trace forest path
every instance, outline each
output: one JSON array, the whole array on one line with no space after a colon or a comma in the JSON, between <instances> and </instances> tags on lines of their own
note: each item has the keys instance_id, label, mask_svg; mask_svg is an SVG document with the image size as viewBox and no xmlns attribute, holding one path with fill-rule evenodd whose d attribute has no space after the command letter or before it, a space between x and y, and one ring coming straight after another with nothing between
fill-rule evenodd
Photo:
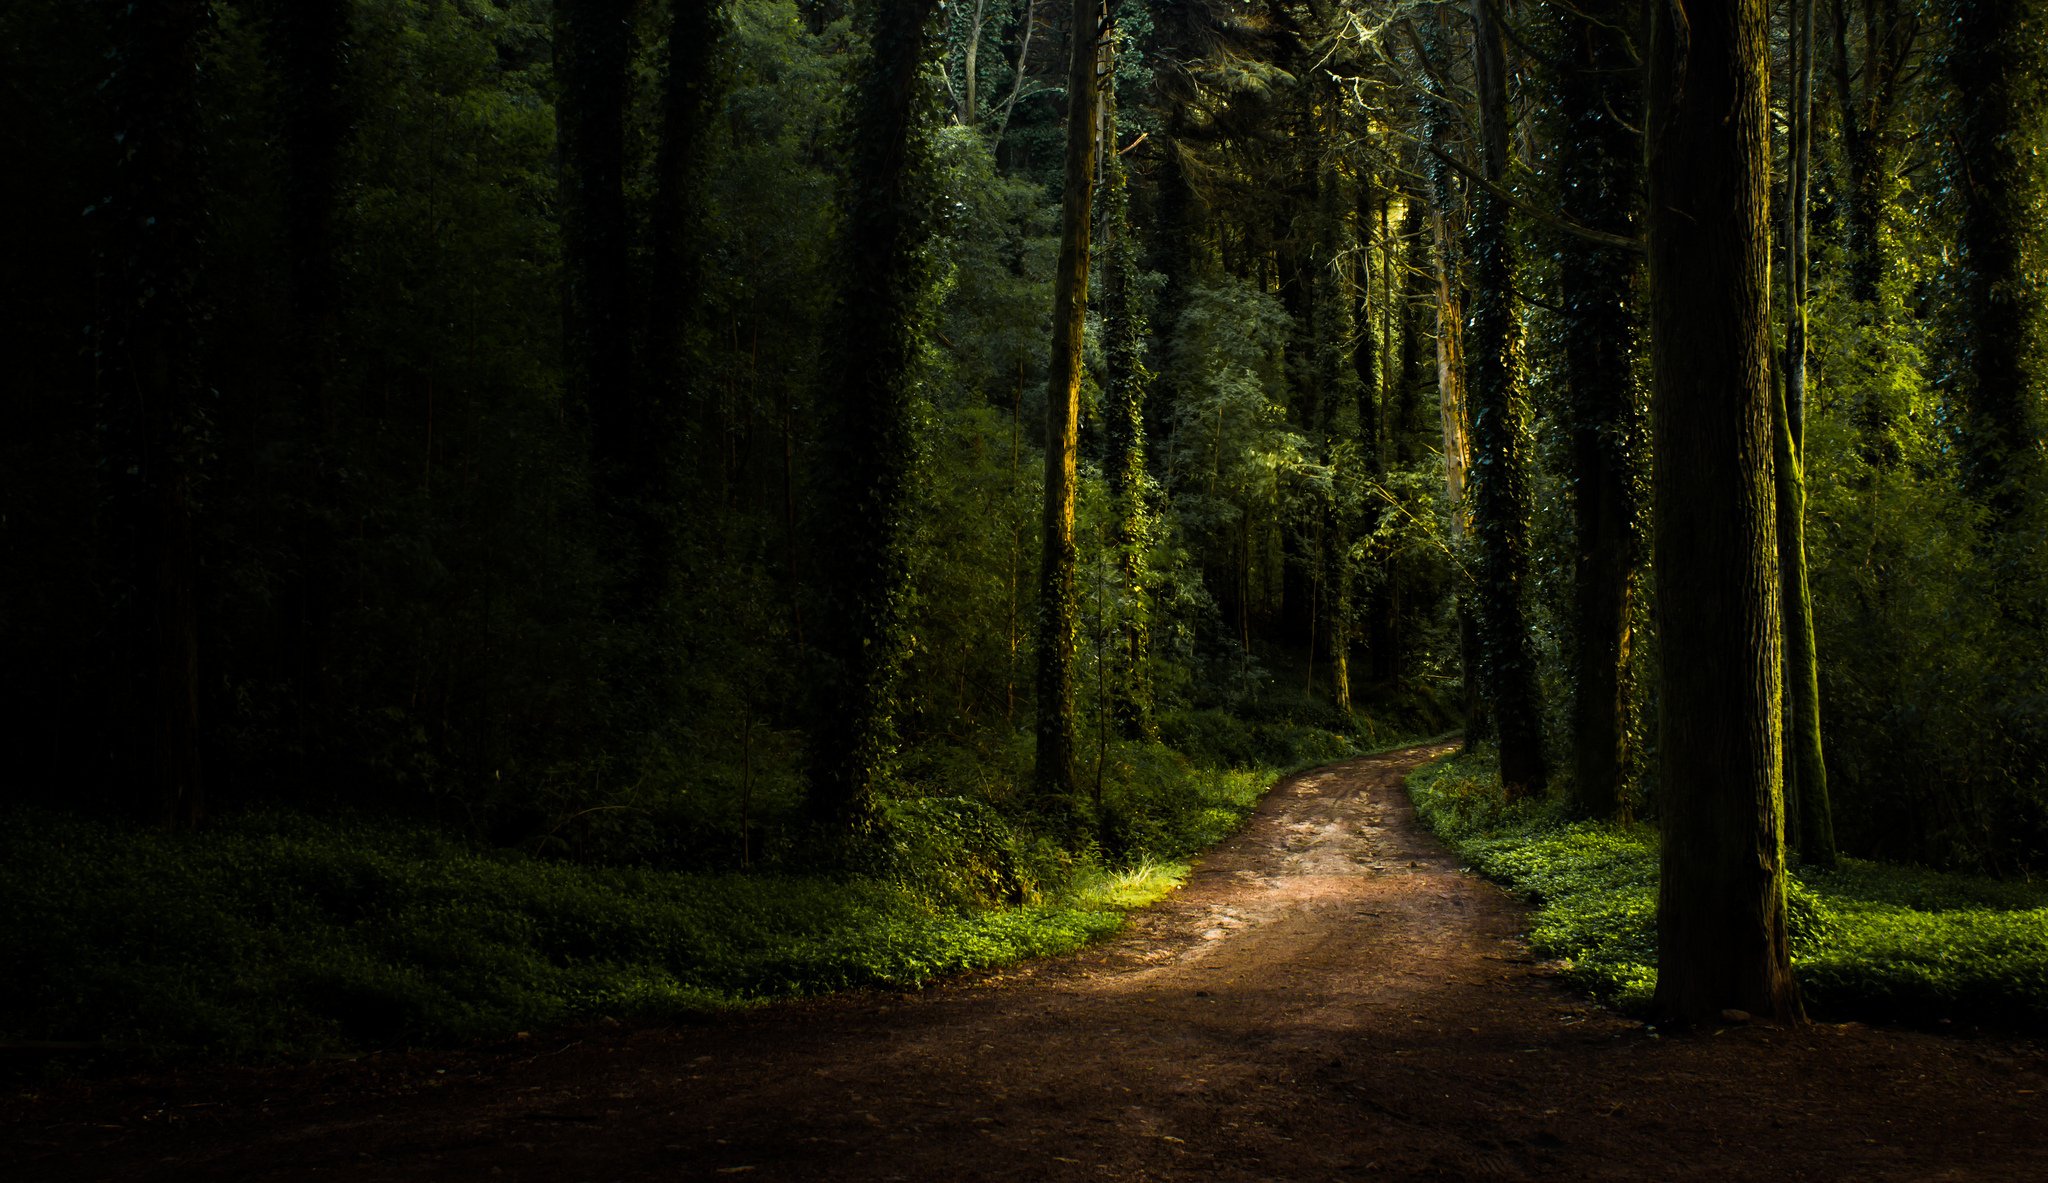
<instances>
[{"instance_id":1,"label":"forest path","mask_svg":"<svg viewBox=\"0 0 2048 1183\"><path fill-rule=\"evenodd\" d=\"M1183 889L1095 949L909 995L861 994L792 1004L694 1026L601 1029L505 1049L245 1074L202 1073L115 1085L8 1111L13 1178L404 1179L1278 1179L2048 1179L2048 1132L2040 1094L2048 1066L2035 1046L1855 1026L1746 1027L1665 1040L1572 994L1525 950L1526 908L1467 872L1419 826L1399 782L1441 744L1322 767L1282 781L1242 832L1210 854Z\"/></svg>"}]
</instances>

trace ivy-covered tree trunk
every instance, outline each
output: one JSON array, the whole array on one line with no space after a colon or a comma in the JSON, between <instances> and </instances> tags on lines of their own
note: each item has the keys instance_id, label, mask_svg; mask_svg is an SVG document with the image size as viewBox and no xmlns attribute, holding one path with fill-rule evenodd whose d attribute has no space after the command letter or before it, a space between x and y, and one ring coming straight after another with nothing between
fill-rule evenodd
<instances>
[{"instance_id":1,"label":"ivy-covered tree trunk","mask_svg":"<svg viewBox=\"0 0 2048 1183\"><path fill-rule=\"evenodd\" d=\"M1073 657L1077 607L1075 517L1080 388L1084 377L1083 352L1098 126L1099 0L1074 0L1071 10L1067 121L1060 245L1054 288L1053 335L1048 383L1041 578L1037 625L1036 791L1044 804L1058 811L1071 808L1074 791Z\"/></svg>"},{"instance_id":2,"label":"ivy-covered tree trunk","mask_svg":"<svg viewBox=\"0 0 2048 1183\"><path fill-rule=\"evenodd\" d=\"M1481 680L1491 706L1503 784L1516 797L1541 790L1547 782L1534 663L1522 604L1529 566L1527 489L1523 453L1522 358L1520 320L1515 306L1516 262L1508 203L1489 188L1475 193L1472 237L1476 294L1469 335L1473 450L1472 525L1475 543L1475 600ZM1505 38L1494 0L1473 0L1481 154L1484 174L1495 186L1505 182L1509 143Z\"/></svg>"},{"instance_id":3,"label":"ivy-covered tree trunk","mask_svg":"<svg viewBox=\"0 0 2048 1183\"><path fill-rule=\"evenodd\" d=\"M821 408L812 546L818 560L816 659L810 694L808 809L821 823L851 833L871 824L877 788L895 754L894 685L903 655L903 604L908 576L903 520L915 455L915 365L926 323L929 286L924 245L929 232L930 124L935 104L924 74L935 33L936 0L872 0L860 9L872 55L854 95L850 164L841 194L846 214L840 241L840 283L830 340L836 347Z\"/></svg>"},{"instance_id":4,"label":"ivy-covered tree trunk","mask_svg":"<svg viewBox=\"0 0 2048 1183\"><path fill-rule=\"evenodd\" d=\"M1130 195L1128 174L1113 138L1104 153L1104 349L1108 366L1104 420L1106 477L1112 499L1121 610L1110 710L1122 734L1133 737L1151 735L1150 620L1147 556L1153 534L1150 480L1147 475L1145 414L1152 373L1146 358L1147 300L1140 279L1138 240L1129 218ZM1114 90L1107 97L1103 126L1115 128Z\"/></svg>"},{"instance_id":5,"label":"ivy-covered tree trunk","mask_svg":"<svg viewBox=\"0 0 2048 1183\"><path fill-rule=\"evenodd\" d=\"M1803 861L1831 867L1837 858L1819 721L1818 666L1804 531L1806 494L1803 432L1807 377L1808 208L1811 149L1815 17L1813 0L1796 0L1791 6L1792 83L1794 92L1789 114L1791 159L1786 226L1787 337L1783 386L1773 401L1777 507L1786 658L1784 787L1790 844Z\"/></svg>"},{"instance_id":6,"label":"ivy-covered tree trunk","mask_svg":"<svg viewBox=\"0 0 2048 1183\"><path fill-rule=\"evenodd\" d=\"M1660 633L1660 809L1662 822L1657 1011L1681 1022L1705 1021L1731 1007L1784 1022L1801 1015L1787 947L1781 769L1781 628L1771 451L1769 305L1768 8L1764 0L1696 0L1682 9L1653 4L1648 79L1648 229L1654 377L1655 577Z\"/></svg>"},{"instance_id":7,"label":"ivy-covered tree trunk","mask_svg":"<svg viewBox=\"0 0 2048 1183\"><path fill-rule=\"evenodd\" d=\"M2031 500L2048 493L2048 315L2048 223L2048 176L2039 153L2048 133L2048 11L2032 0L1952 0L1954 41L1948 65L1961 103L1956 169L1963 198L1962 261L1966 297L1965 336L1967 353L1962 376L1967 476L1973 489L2004 525Z\"/></svg>"},{"instance_id":8,"label":"ivy-covered tree trunk","mask_svg":"<svg viewBox=\"0 0 2048 1183\"><path fill-rule=\"evenodd\" d=\"M193 517L207 439L196 338L203 320L195 304L207 255L201 112L196 86L203 40L213 23L206 0L163 0L119 8L108 86L119 142L105 266L105 320L97 343L102 416L130 589L122 633L139 675L130 700L114 713L135 755L130 769L143 813L168 828L191 829L202 817L199 567Z\"/></svg>"},{"instance_id":9,"label":"ivy-covered tree trunk","mask_svg":"<svg viewBox=\"0 0 2048 1183\"><path fill-rule=\"evenodd\" d=\"M1639 254L1566 234L1558 242L1558 282L1563 305L1562 349L1573 519L1573 574L1569 645L1574 805L1586 817L1611 817L1621 806L1629 762L1631 594L1637 547L1634 525L1639 437L1634 363L1637 303L1641 293ZM1640 200L1641 142L1622 114L1641 110L1641 90L1628 31L1636 8L1625 0L1591 0L1557 7L1559 46L1565 64L1556 75L1553 130L1564 216L1582 226L1626 236Z\"/></svg>"}]
</instances>

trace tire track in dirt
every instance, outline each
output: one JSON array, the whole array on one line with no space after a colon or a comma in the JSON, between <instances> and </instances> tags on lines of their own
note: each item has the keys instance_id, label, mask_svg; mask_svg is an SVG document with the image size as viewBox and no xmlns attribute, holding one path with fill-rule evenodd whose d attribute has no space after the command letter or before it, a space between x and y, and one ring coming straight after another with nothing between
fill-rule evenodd
<instances>
[{"instance_id":1,"label":"tire track in dirt","mask_svg":"<svg viewBox=\"0 0 2048 1183\"><path fill-rule=\"evenodd\" d=\"M1279 783L1243 831L1216 849L1172 898L1135 916L1125 934L1084 952L907 995L862 994L802 1003L688 1027L594 1029L533 1051L407 1057L398 1063L157 1078L10 1109L20 1178L297 1179L320 1173L363 1179L1283 1179L1821 1179L2048 1178L2038 1047L1852 1026L1748 1027L1665 1040L1572 994L1526 952L1526 908L1467 872L1419 826L1399 782L1408 769L1450 749L1440 744L1318 768Z\"/></svg>"}]
</instances>

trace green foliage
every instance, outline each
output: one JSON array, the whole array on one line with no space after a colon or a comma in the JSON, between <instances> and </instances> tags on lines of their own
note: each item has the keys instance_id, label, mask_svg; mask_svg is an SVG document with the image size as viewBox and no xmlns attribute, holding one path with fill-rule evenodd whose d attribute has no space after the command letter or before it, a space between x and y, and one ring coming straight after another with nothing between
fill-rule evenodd
<instances>
[{"instance_id":1,"label":"green foliage","mask_svg":"<svg viewBox=\"0 0 2048 1183\"><path fill-rule=\"evenodd\" d=\"M468 845L437 831L369 820L316 820L292 814L249 815L202 837L172 837L50 815L14 815L0 859L0 890L14 903L0 927L16 968L0 987L1 1028L11 1037L77 1039L119 1047L232 1055L301 1054L378 1044L477 1040L580 1017L673 1014L852 986L910 987L961 970L1065 951L1118 928L1120 911L1084 891L1010 910L964 906L963 899L985 897L1005 834L984 812L941 801L902 806L893 817L890 860L916 867L913 880L683 874L642 868L579 866Z\"/></svg>"},{"instance_id":2,"label":"green foliage","mask_svg":"<svg viewBox=\"0 0 2048 1183\"><path fill-rule=\"evenodd\" d=\"M1787 918L1795 972L1810 1011L1823 1016L1855 1016L1920 1023L1955 1017L2038 1030L2048 1023L2048 889L1847 858L1835 872L1801 868L1788 885ZM1529 939L1533 951L1559 960L1565 979L1626 1010L1641 1011L1651 1001L1656 975L1657 834L1647 825L1571 821L1561 800L1508 802L1488 755L1458 755L1411 774L1407 786L1424 821L1475 869L1536 903Z\"/></svg>"}]
</instances>

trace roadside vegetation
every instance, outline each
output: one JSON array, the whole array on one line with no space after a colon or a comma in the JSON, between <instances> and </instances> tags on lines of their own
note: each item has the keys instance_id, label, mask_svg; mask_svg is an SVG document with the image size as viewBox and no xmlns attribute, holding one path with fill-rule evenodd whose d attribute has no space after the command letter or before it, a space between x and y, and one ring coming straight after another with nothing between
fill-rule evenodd
<instances>
[{"instance_id":1,"label":"roadside vegetation","mask_svg":"<svg viewBox=\"0 0 2048 1183\"><path fill-rule=\"evenodd\" d=\"M1184 880L1190 858L1235 831L1283 769L1359 754L1375 737L1368 723L1349 731L1283 720L1247 723L1219 710L1166 715L1160 729L1177 741L1109 744L1092 842L1056 843L1006 791L1030 767L983 769L994 779L974 796L902 795L886 803L876 828L828 875L789 803L769 802L763 852L750 869L709 873L665 867L659 858L597 858L559 846L502 847L446 825L361 814L252 810L191 835L48 811L12 814L0 839L0 938L14 969L0 978L0 1040L77 1044L81 1053L249 1059L344 1053L365 1048L494 1040L536 1027L604 1017L658 1019L852 987L915 988L944 975L1069 951L1120 929L1126 911L1156 901Z\"/></svg>"},{"instance_id":2,"label":"roadside vegetation","mask_svg":"<svg viewBox=\"0 0 2048 1183\"><path fill-rule=\"evenodd\" d=\"M1798 865L1790 877L1788 921L1794 970L1807 1008L1813 1016L1931 1024L1951 1020L2048 1031L2048 884L2001 880L1845 857L1834 870ZM1558 959L1568 980L1629 1013L1646 1013L1656 985L1657 832L1643 823L1574 820L1561 799L1508 802L1490 753L1451 756L1417 770L1408 778L1408 789L1424 822L1474 869L1536 904L1528 939L1537 955Z\"/></svg>"}]
</instances>

